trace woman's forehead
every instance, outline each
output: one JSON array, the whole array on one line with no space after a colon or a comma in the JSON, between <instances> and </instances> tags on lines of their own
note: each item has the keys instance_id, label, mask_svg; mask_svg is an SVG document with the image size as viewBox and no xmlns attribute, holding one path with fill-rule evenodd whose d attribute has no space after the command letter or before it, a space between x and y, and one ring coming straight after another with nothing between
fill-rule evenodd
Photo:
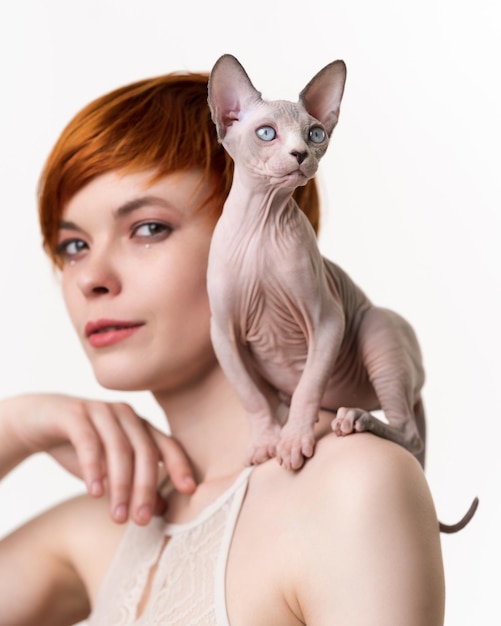
<instances>
[{"instance_id":1,"label":"woman's forehead","mask_svg":"<svg viewBox=\"0 0 501 626\"><path fill-rule=\"evenodd\" d=\"M75 212L86 211L97 206L102 210L107 210L122 216L141 206L147 206L156 203L181 212L187 216L198 213L198 209L204 202L210 193L210 186L202 171L194 170L178 171L159 177L153 172L128 172L114 171L103 174L95 178L78 191L66 204L63 209L63 220Z\"/></svg>"}]
</instances>

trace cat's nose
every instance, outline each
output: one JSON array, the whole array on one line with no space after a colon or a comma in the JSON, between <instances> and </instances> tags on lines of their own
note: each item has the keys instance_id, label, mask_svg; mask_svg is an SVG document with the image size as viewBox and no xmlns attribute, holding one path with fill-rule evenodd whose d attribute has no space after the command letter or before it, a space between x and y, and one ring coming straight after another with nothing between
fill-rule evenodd
<instances>
[{"instance_id":1,"label":"cat's nose","mask_svg":"<svg viewBox=\"0 0 501 626\"><path fill-rule=\"evenodd\" d=\"M292 156L294 156L296 158L299 165L305 160L307 156L307 152L305 151L295 151L295 150L291 152Z\"/></svg>"}]
</instances>

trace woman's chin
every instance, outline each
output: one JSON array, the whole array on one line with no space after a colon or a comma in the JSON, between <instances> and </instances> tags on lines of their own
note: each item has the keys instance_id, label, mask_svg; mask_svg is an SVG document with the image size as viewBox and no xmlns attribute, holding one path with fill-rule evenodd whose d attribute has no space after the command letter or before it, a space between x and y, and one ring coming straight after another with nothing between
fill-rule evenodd
<instances>
[{"instance_id":1,"label":"woman's chin","mask_svg":"<svg viewBox=\"0 0 501 626\"><path fill-rule=\"evenodd\" d=\"M107 389L121 391L143 391L150 388L149 381L143 377L138 376L136 372L126 371L128 372L106 371L103 372L94 370L94 374L97 381L101 386Z\"/></svg>"}]
</instances>

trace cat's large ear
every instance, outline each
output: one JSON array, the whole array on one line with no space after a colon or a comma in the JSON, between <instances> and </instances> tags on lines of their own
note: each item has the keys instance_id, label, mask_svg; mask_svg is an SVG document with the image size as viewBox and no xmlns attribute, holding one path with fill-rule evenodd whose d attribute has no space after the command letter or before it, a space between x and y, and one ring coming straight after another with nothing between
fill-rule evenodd
<instances>
[{"instance_id":1,"label":"cat's large ear","mask_svg":"<svg viewBox=\"0 0 501 626\"><path fill-rule=\"evenodd\" d=\"M328 134L330 136L338 120L341 101L342 99L346 77L346 66L343 61L339 60L331 63L320 70L300 93L299 100L310 114L322 123Z\"/></svg>"},{"instance_id":2,"label":"cat's large ear","mask_svg":"<svg viewBox=\"0 0 501 626\"><path fill-rule=\"evenodd\" d=\"M249 107L261 100L261 93L255 89L243 67L233 55L225 54L216 62L210 74L208 86L208 101L212 117L216 127L219 140L223 139L229 126L235 121L239 119L243 112Z\"/></svg>"}]
</instances>

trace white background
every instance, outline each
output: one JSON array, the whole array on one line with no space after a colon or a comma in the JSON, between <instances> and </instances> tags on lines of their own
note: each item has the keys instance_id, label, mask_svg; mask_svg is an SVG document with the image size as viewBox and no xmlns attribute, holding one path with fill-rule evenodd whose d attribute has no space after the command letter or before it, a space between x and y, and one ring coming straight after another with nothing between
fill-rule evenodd
<instances>
[{"instance_id":1,"label":"white background","mask_svg":"<svg viewBox=\"0 0 501 626\"><path fill-rule=\"evenodd\" d=\"M175 70L209 70L218 57L227 51L237 56L265 97L296 99L299 91L324 64L341 57L348 63L348 78L340 121L319 173L325 210L320 242L324 254L344 267L375 302L398 310L413 324L421 341L428 377L424 392L428 418L428 456L426 472L441 520L451 522L460 517L476 494L482 502L472 525L457 535L442 537L448 591L446 625L499 624L500 498L499 356L500 352L500 107L501 23L497 0L422 0L414 2L383 0L328 0L227 2L189 2L112 0L21 0L0 5L0 177L0 397L27 391L56 391L113 399L119 397L98 387L67 320L59 293L58 280L41 251L35 204L36 181L46 155L65 124L87 101L126 82ZM52 503L80 490L82 486L41 455L24 463L0 484L0 535ZM142 413L158 420L157 410L146 394L124 396Z\"/></svg>"}]
</instances>

